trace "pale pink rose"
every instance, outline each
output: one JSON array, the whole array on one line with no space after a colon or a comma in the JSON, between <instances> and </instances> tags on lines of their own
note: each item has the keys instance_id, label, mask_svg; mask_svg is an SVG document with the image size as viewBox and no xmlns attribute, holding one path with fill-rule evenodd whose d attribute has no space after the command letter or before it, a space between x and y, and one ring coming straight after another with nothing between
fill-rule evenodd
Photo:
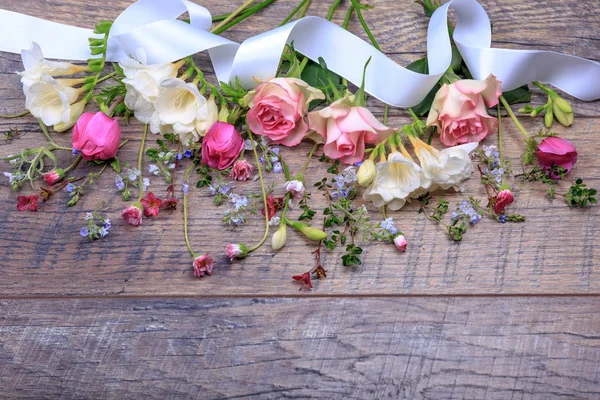
<instances>
[{"instance_id":1,"label":"pale pink rose","mask_svg":"<svg viewBox=\"0 0 600 400\"><path fill-rule=\"evenodd\" d=\"M498 104L498 97L502 94L501 83L492 74L486 80L460 80L450 85L444 84L437 93L435 97L427 119L427 126L437 126L441 142L448 147L463 143L479 142L496 131L498 122L496 118L488 115L486 107L492 107Z\"/></svg>"},{"instance_id":2,"label":"pale pink rose","mask_svg":"<svg viewBox=\"0 0 600 400\"><path fill-rule=\"evenodd\" d=\"M238 181L245 181L250 178L254 168L252 165L245 160L242 159L235 162L229 176L231 178Z\"/></svg>"},{"instance_id":3,"label":"pale pink rose","mask_svg":"<svg viewBox=\"0 0 600 400\"><path fill-rule=\"evenodd\" d=\"M270 138L273 144L279 144L287 146L294 146L301 142L308 130L308 126L304 119L308 110L310 102L316 99L324 99L325 95L321 91L310 86L302 80L294 78L276 78L260 83L244 99L250 108L248 112L246 121L252 132Z\"/></svg>"},{"instance_id":4,"label":"pale pink rose","mask_svg":"<svg viewBox=\"0 0 600 400\"><path fill-rule=\"evenodd\" d=\"M215 122L203 139L202 146L202 155L201 162L209 167L221 170L225 169L232 165L238 157L244 146L244 141L233 125L223 122Z\"/></svg>"},{"instance_id":5,"label":"pale pink rose","mask_svg":"<svg viewBox=\"0 0 600 400\"><path fill-rule=\"evenodd\" d=\"M353 164L362 160L364 156L365 144L372 144L381 142L394 131L380 123L367 108L353 105L354 96L347 93L345 97L333 103L329 107L309 113L309 126L325 139L324 151L325 155L333 159L338 159L345 164Z\"/></svg>"},{"instance_id":6,"label":"pale pink rose","mask_svg":"<svg viewBox=\"0 0 600 400\"><path fill-rule=\"evenodd\" d=\"M107 160L115 157L119 148L121 136L121 130L117 120L109 117L102 112L86 112L80 116L73 129L72 140L72 147L80 152L85 160Z\"/></svg>"},{"instance_id":7,"label":"pale pink rose","mask_svg":"<svg viewBox=\"0 0 600 400\"><path fill-rule=\"evenodd\" d=\"M213 271L214 265L214 261L208 253L201 256L196 257L193 262L194 276L199 277L206 275L211 275Z\"/></svg>"},{"instance_id":8,"label":"pale pink rose","mask_svg":"<svg viewBox=\"0 0 600 400\"><path fill-rule=\"evenodd\" d=\"M305 192L305 188L303 182L298 180L292 180L285 183L285 190L294 198L299 199L303 197Z\"/></svg>"}]
</instances>

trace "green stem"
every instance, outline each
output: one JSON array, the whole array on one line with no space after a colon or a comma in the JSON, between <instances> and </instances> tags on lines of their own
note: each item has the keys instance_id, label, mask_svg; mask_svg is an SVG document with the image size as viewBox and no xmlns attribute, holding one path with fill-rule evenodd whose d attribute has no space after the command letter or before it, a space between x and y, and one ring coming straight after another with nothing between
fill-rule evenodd
<instances>
[{"instance_id":1,"label":"green stem","mask_svg":"<svg viewBox=\"0 0 600 400\"><path fill-rule=\"evenodd\" d=\"M343 29L348 30L348 28L350 21L352 15L354 11L354 5L351 5L347 13L346 14L342 27Z\"/></svg>"},{"instance_id":2,"label":"green stem","mask_svg":"<svg viewBox=\"0 0 600 400\"><path fill-rule=\"evenodd\" d=\"M139 172L138 185L139 192L138 201L142 200L144 193L143 178L142 167L142 163L145 145L147 135L148 131L148 125L144 125L144 132L142 137L139 151L138 158L137 168Z\"/></svg>"},{"instance_id":3,"label":"green stem","mask_svg":"<svg viewBox=\"0 0 600 400\"><path fill-rule=\"evenodd\" d=\"M518 119L512 110L506 99L502 95L498 98L502 103L504 107L507 111L514 123L517 127L522 133L525 137L527 140L530 136L529 134L519 121Z\"/></svg>"},{"instance_id":4,"label":"green stem","mask_svg":"<svg viewBox=\"0 0 600 400\"><path fill-rule=\"evenodd\" d=\"M234 11L225 19L216 26L209 31L213 32L217 31L226 25L230 22L249 6L249 5L255 1L256 0L247 0L238 8Z\"/></svg>"},{"instance_id":5,"label":"green stem","mask_svg":"<svg viewBox=\"0 0 600 400\"><path fill-rule=\"evenodd\" d=\"M303 182L304 180L304 174L308 166L310 161L314 154L319 144L315 143L308 155L306 160L300 173L300 177L301 175Z\"/></svg>"},{"instance_id":6,"label":"green stem","mask_svg":"<svg viewBox=\"0 0 600 400\"><path fill-rule=\"evenodd\" d=\"M542 91L548 95L552 95L555 92L546 86L542 84L543 83L537 81L533 81L532 84L533 84L542 90Z\"/></svg>"},{"instance_id":7,"label":"green stem","mask_svg":"<svg viewBox=\"0 0 600 400\"><path fill-rule=\"evenodd\" d=\"M309 3L309 0L302 0L298 5L282 22L279 26L282 26L289 22L305 5L305 4Z\"/></svg>"},{"instance_id":8,"label":"green stem","mask_svg":"<svg viewBox=\"0 0 600 400\"><path fill-rule=\"evenodd\" d=\"M330 6L326 19L330 22L333 17L333 15L338 6L340 5L341 1L342 0L335 0L331 6Z\"/></svg>"},{"instance_id":9,"label":"green stem","mask_svg":"<svg viewBox=\"0 0 600 400\"><path fill-rule=\"evenodd\" d=\"M47 126L43 123L41 119L38 119L38 122L41 129L44 135L49 142L51 144L56 145L54 141L51 137L48 131Z\"/></svg>"},{"instance_id":10,"label":"green stem","mask_svg":"<svg viewBox=\"0 0 600 400\"><path fill-rule=\"evenodd\" d=\"M17 114L0 114L0 118L4 118L8 119L21 117L26 115L30 113L30 111L28 110L26 110L22 112Z\"/></svg>"},{"instance_id":11,"label":"green stem","mask_svg":"<svg viewBox=\"0 0 600 400\"><path fill-rule=\"evenodd\" d=\"M218 29L214 29L211 33L218 34L223 33L223 32L236 25L247 18L261 10L265 8L277 0L265 0L265 1L247 9L247 10L225 25Z\"/></svg>"},{"instance_id":12,"label":"green stem","mask_svg":"<svg viewBox=\"0 0 600 400\"><path fill-rule=\"evenodd\" d=\"M372 33L371 32L362 15L360 4L358 0L351 0L352 3L354 7L358 18L365 32L369 38L372 44L377 50L381 51L381 49Z\"/></svg>"},{"instance_id":13,"label":"green stem","mask_svg":"<svg viewBox=\"0 0 600 400\"><path fill-rule=\"evenodd\" d=\"M109 79L117 74L117 71L115 71L102 77L97 79L96 83L100 83L108 79Z\"/></svg>"},{"instance_id":14,"label":"green stem","mask_svg":"<svg viewBox=\"0 0 600 400\"><path fill-rule=\"evenodd\" d=\"M303 18L306 14L309 7L311 3L311 0L307 0L309 1L306 1L303 7L300 11L298 18L298 19Z\"/></svg>"},{"instance_id":15,"label":"green stem","mask_svg":"<svg viewBox=\"0 0 600 400\"><path fill-rule=\"evenodd\" d=\"M388 120L389 109L389 105L387 104L386 103L384 109L383 124L387 126Z\"/></svg>"},{"instance_id":16,"label":"green stem","mask_svg":"<svg viewBox=\"0 0 600 400\"><path fill-rule=\"evenodd\" d=\"M265 242L268 236L269 230L269 222L268 203L267 198L261 166L256 146L252 132L248 129L247 131L251 142L253 151L257 165L259 177L260 181L265 213L265 232L262 238L258 244L252 248L248 249L248 253L252 252L256 250L262 246Z\"/></svg>"},{"instance_id":17,"label":"green stem","mask_svg":"<svg viewBox=\"0 0 600 400\"><path fill-rule=\"evenodd\" d=\"M189 239L188 230L188 225L187 202L187 195L185 191L183 193L183 204L184 224L183 222L184 230L184 235L185 241L192 258L196 259L196 253L194 252ZM186 171L184 175L184 183L187 183L188 178L190 173L194 167L192 164Z\"/></svg>"},{"instance_id":18,"label":"green stem","mask_svg":"<svg viewBox=\"0 0 600 400\"><path fill-rule=\"evenodd\" d=\"M81 155L78 155L72 162L69 166L67 166L64 170L65 173L76 167L79 163L81 161L82 157ZM106 164L105 165L106 167Z\"/></svg>"},{"instance_id":19,"label":"green stem","mask_svg":"<svg viewBox=\"0 0 600 400\"><path fill-rule=\"evenodd\" d=\"M383 205L381 209L383 218L384 220L388 218L387 217L386 205Z\"/></svg>"},{"instance_id":20,"label":"green stem","mask_svg":"<svg viewBox=\"0 0 600 400\"><path fill-rule=\"evenodd\" d=\"M497 105L498 121L498 150L500 163L500 167L504 169L504 156L503 151L502 130L501 118L500 109L500 104ZM503 173L502 178L501 187L503 187L505 183L505 177Z\"/></svg>"}]
</instances>

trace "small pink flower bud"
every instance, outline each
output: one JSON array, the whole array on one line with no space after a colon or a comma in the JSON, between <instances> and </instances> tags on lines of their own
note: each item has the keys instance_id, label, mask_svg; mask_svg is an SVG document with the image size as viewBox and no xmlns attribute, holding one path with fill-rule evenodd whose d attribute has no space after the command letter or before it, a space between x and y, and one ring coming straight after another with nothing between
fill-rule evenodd
<instances>
[{"instance_id":1,"label":"small pink flower bud","mask_svg":"<svg viewBox=\"0 0 600 400\"><path fill-rule=\"evenodd\" d=\"M514 202L514 197L511 191L507 189L503 190L501 190L498 194L496 198L496 202L494 206L494 211L496 214L500 214L504 211L505 207L509 205Z\"/></svg>"},{"instance_id":2,"label":"small pink flower bud","mask_svg":"<svg viewBox=\"0 0 600 400\"><path fill-rule=\"evenodd\" d=\"M303 197L304 196L305 188L303 183L299 180L292 180L285 183L285 190L290 193L290 195L294 198L298 199Z\"/></svg>"},{"instance_id":3,"label":"small pink flower bud","mask_svg":"<svg viewBox=\"0 0 600 400\"><path fill-rule=\"evenodd\" d=\"M235 162L235 163L230 173L229 177L235 180L240 181L245 181L250 178L254 168L252 165L245 160L242 159Z\"/></svg>"},{"instance_id":4,"label":"small pink flower bud","mask_svg":"<svg viewBox=\"0 0 600 400\"><path fill-rule=\"evenodd\" d=\"M121 214L122 218L129 224L135 226L139 226L142 222L142 206L139 202L135 202L134 204L124 209Z\"/></svg>"},{"instance_id":5,"label":"small pink flower bud","mask_svg":"<svg viewBox=\"0 0 600 400\"><path fill-rule=\"evenodd\" d=\"M48 172L43 175L43 178L49 186L52 186L63 178L65 174L63 170L61 169L57 169Z\"/></svg>"},{"instance_id":6,"label":"small pink flower bud","mask_svg":"<svg viewBox=\"0 0 600 400\"><path fill-rule=\"evenodd\" d=\"M232 261L237 258L245 258L248 254L248 249L246 245L239 243L241 244L229 244L225 246L225 253L230 260Z\"/></svg>"},{"instance_id":7,"label":"small pink flower bud","mask_svg":"<svg viewBox=\"0 0 600 400\"><path fill-rule=\"evenodd\" d=\"M406 237L403 235L401 234L397 236L393 240L395 245L400 251L405 252L407 248L408 243Z\"/></svg>"}]
</instances>

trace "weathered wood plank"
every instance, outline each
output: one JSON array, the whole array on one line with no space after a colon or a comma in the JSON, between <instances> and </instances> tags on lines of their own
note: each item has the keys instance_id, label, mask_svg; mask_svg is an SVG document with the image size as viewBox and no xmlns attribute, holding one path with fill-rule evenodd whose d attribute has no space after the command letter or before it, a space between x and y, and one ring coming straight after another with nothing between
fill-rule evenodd
<instances>
[{"instance_id":1,"label":"weathered wood plank","mask_svg":"<svg viewBox=\"0 0 600 400\"><path fill-rule=\"evenodd\" d=\"M580 297L550 298L437 298L342 299L275 299L99 300L5 301L0 303L0 395L4 398L34 399L49 398L155 398L168 399L191 398L213 399L236 398L269 399L291 398L364 399L597 399L600 395L600 335L599 298Z\"/></svg>"}]
</instances>

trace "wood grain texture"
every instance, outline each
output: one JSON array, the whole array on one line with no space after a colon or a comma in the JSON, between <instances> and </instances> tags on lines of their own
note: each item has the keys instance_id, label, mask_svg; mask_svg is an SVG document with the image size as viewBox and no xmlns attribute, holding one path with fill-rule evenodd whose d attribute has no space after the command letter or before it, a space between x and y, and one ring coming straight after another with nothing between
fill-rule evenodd
<instances>
[{"instance_id":1,"label":"wood grain texture","mask_svg":"<svg viewBox=\"0 0 600 400\"><path fill-rule=\"evenodd\" d=\"M0 243L4 256L0 264L0 281L4 296L119 295L220 295L297 294L298 287L291 282L291 276L308 270L312 264L310 253L315 245L290 232L287 247L274 255L267 246L242 262L229 263L221 253L225 243L243 238L250 243L262 235L263 223L260 217L252 217L248 226L240 230L226 231L220 223L225 207L215 207L206 190L194 191L191 197L191 237L197 248L215 255L218 262L216 275L200 282L192 278L189 256L184 247L180 210L149 220L139 229L124 225L118 214L125 205L115 191L113 172L109 170L75 208L66 208L67 193L59 193L34 214L15 211L16 194L11 191L5 178L0 181ZM410 240L410 250L401 255L388 243L365 246L364 265L355 269L340 266L339 253L326 254L325 261L330 277L317 283L320 294L560 293L599 293L599 266L598 209L571 210L559 201L544 200L543 193L519 183L515 211L526 215L528 223L500 225L488 220L469 231L461 245L449 242L443 230L416 213L418 206L414 204L392 215ZM550 39L563 25L560 19L548 16L557 10L568 16L581 14L581 24L587 27L589 12L576 2L550 2L545 9L547 24L542 26L540 17L527 6L522 9L515 3L486 2L492 20L507 24L523 17L523 32L493 26L511 42L519 36L537 38L533 43ZM393 48L406 48L409 53L421 51L410 47L423 44L423 37L406 38L398 32L411 31L415 35L424 35L425 23L416 4L406 13L400 13L394 2L378 1L368 14L387 51ZM26 0L22 3L0 2L1 7L45 17L52 10L52 19L66 23L78 14L78 24L91 26L94 20L114 17L127 2L98 6L91 1L51 3ZM596 118L579 117L571 129L556 128L559 132L574 143L580 151L579 163L571 174L585 179L592 186L598 186L598 135L600 124ZM17 55L3 54L0 64L0 94L4 99L2 113L21 110L23 98L18 79L12 72L21 68ZM102 202L107 202L115 227L106 241L89 242L78 237L84 213L97 207ZM25 134L17 140L0 144L0 155L12 154L24 147L37 145L41 133L31 117L0 121L0 132L17 125ZM265 29L286 14L295 2L283 1L227 34L238 41ZM135 122L122 128L129 143L119 152L123 161L135 163L142 126ZM523 147L518 132L506 118L506 155L517 165ZM299 170L308 146L283 153L293 172ZM590 26L583 41L590 39L585 51L576 54L595 57L597 49L592 40L599 30ZM324 165L314 161L308 171L309 185L326 174ZM474 177L467 184L466 194L485 199L483 188ZM395 112L389 124L398 127L409 121L405 112ZM270 174L266 181L278 184L276 193L282 193L283 175ZM164 195L166 186L153 177L151 190L159 196ZM238 191L258 194L258 184L238 184ZM390 23L387 30L374 18L379 12L383 20L391 18L409 24ZM540 128L542 120L524 119L525 126L533 133ZM321 209L326 205L316 190L313 195L315 208ZM311 12L322 16L327 3L320 3ZM574 50L560 41L551 41L562 51ZM455 205L464 195L451 194L446 197ZM69 136L58 134L57 141L69 144ZM62 154L61 165L69 164L70 154ZM217 5L213 12L223 12L231 6ZM77 172L83 175L90 170L83 167ZM561 28L562 36L575 37ZM377 211L372 209L372 218L379 218ZM494 143L496 139L491 137L485 143Z\"/></svg>"},{"instance_id":2,"label":"wood grain texture","mask_svg":"<svg viewBox=\"0 0 600 400\"><path fill-rule=\"evenodd\" d=\"M276 399L299 398L346 399L597 399L600 395L600 307L597 298L472 298L369 299L319 299L159 300L5 301L0 303L0 397L15 399L75 398L80 399L189 399Z\"/></svg>"}]
</instances>

